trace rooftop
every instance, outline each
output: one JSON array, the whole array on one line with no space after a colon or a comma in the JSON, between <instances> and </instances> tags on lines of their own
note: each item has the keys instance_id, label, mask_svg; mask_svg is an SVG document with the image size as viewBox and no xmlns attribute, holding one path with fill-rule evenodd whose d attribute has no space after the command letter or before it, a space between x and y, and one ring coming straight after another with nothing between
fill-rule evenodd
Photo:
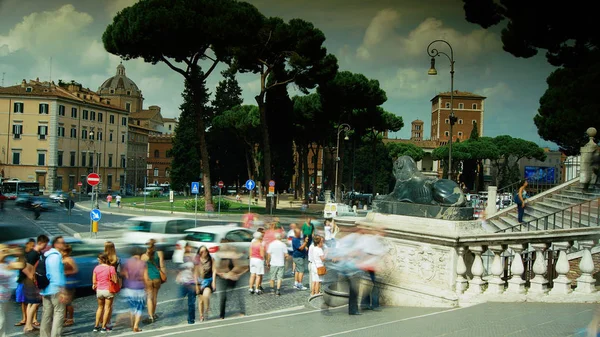
<instances>
[{"instance_id":1,"label":"rooftop","mask_svg":"<svg viewBox=\"0 0 600 337\"><path fill-rule=\"evenodd\" d=\"M454 97L473 98L484 99L487 97L476 94L470 92L455 90L453 95ZM433 98L431 99L432 101L436 98L440 96L444 97L448 97L452 96L450 91L447 92L442 92L438 94Z\"/></svg>"}]
</instances>

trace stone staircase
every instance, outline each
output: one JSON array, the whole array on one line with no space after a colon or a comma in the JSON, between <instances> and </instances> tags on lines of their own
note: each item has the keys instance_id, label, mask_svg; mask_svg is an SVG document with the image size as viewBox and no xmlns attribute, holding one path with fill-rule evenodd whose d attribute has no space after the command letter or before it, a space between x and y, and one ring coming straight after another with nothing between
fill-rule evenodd
<instances>
[{"instance_id":1,"label":"stone staircase","mask_svg":"<svg viewBox=\"0 0 600 337\"><path fill-rule=\"evenodd\" d=\"M516 205L507 208L488 218L488 230L495 232L507 232L560 229L600 226L600 188L584 192L578 178L538 194L527 200L525 211L524 222L520 225L517 220L517 210Z\"/></svg>"}]
</instances>

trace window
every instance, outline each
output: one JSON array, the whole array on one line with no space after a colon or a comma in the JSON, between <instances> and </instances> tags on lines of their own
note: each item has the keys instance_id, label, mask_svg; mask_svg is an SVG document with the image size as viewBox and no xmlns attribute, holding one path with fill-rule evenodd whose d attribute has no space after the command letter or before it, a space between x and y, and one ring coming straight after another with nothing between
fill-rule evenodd
<instances>
[{"instance_id":1,"label":"window","mask_svg":"<svg viewBox=\"0 0 600 337\"><path fill-rule=\"evenodd\" d=\"M225 235L225 239L231 240L233 242L251 242L253 238L251 233L241 230L233 230Z\"/></svg>"},{"instance_id":2,"label":"window","mask_svg":"<svg viewBox=\"0 0 600 337\"><path fill-rule=\"evenodd\" d=\"M168 125L168 130L171 131L172 129L172 125Z\"/></svg>"},{"instance_id":3,"label":"window","mask_svg":"<svg viewBox=\"0 0 600 337\"><path fill-rule=\"evenodd\" d=\"M46 137L48 134L48 126L44 125L40 125L39 127L38 125L38 130L37 135L38 133L38 139L42 139L40 140L46 139Z\"/></svg>"},{"instance_id":4,"label":"window","mask_svg":"<svg viewBox=\"0 0 600 337\"><path fill-rule=\"evenodd\" d=\"M131 91L127 91L127 95L131 95Z\"/></svg>"},{"instance_id":5,"label":"window","mask_svg":"<svg viewBox=\"0 0 600 337\"><path fill-rule=\"evenodd\" d=\"M13 152L12 160L12 164L15 165L19 165L20 163L20 152Z\"/></svg>"},{"instance_id":6,"label":"window","mask_svg":"<svg viewBox=\"0 0 600 337\"><path fill-rule=\"evenodd\" d=\"M110 154L108 156L108 167L111 168L112 168L113 164L113 156L114 155Z\"/></svg>"},{"instance_id":7,"label":"window","mask_svg":"<svg viewBox=\"0 0 600 337\"><path fill-rule=\"evenodd\" d=\"M76 165L76 153L75 151L71 151L70 154L70 162L69 162L71 167L77 166Z\"/></svg>"},{"instance_id":8,"label":"window","mask_svg":"<svg viewBox=\"0 0 600 337\"><path fill-rule=\"evenodd\" d=\"M127 102L126 101L125 110L129 112L131 111L131 103Z\"/></svg>"},{"instance_id":9,"label":"window","mask_svg":"<svg viewBox=\"0 0 600 337\"><path fill-rule=\"evenodd\" d=\"M84 167L86 166L86 161L87 157L85 152L82 152L81 159L81 166Z\"/></svg>"},{"instance_id":10,"label":"window","mask_svg":"<svg viewBox=\"0 0 600 337\"><path fill-rule=\"evenodd\" d=\"M82 119L87 120L88 120L88 116L89 114L88 110L83 110L82 113Z\"/></svg>"},{"instance_id":11,"label":"window","mask_svg":"<svg viewBox=\"0 0 600 337\"><path fill-rule=\"evenodd\" d=\"M445 124L449 124L449 119L445 119Z\"/></svg>"},{"instance_id":12,"label":"window","mask_svg":"<svg viewBox=\"0 0 600 337\"><path fill-rule=\"evenodd\" d=\"M65 137L65 127L63 126L58 126L57 131L57 136L60 137Z\"/></svg>"},{"instance_id":13,"label":"window","mask_svg":"<svg viewBox=\"0 0 600 337\"><path fill-rule=\"evenodd\" d=\"M103 132L99 131L98 134L97 139L101 141L103 140Z\"/></svg>"},{"instance_id":14,"label":"window","mask_svg":"<svg viewBox=\"0 0 600 337\"><path fill-rule=\"evenodd\" d=\"M115 117L114 115L110 115L109 118L109 123L111 124L115 124Z\"/></svg>"},{"instance_id":15,"label":"window","mask_svg":"<svg viewBox=\"0 0 600 337\"><path fill-rule=\"evenodd\" d=\"M167 167L165 170L165 177L170 177L170 168Z\"/></svg>"},{"instance_id":16,"label":"window","mask_svg":"<svg viewBox=\"0 0 600 337\"><path fill-rule=\"evenodd\" d=\"M459 103L458 106L459 109L464 109L464 103Z\"/></svg>"},{"instance_id":17,"label":"window","mask_svg":"<svg viewBox=\"0 0 600 337\"><path fill-rule=\"evenodd\" d=\"M70 177L69 175L69 187L68 185L69 190L73 190L75 187L75 177L71 175Z\"/></svg>"},{"instance_id":18,"label":"window","mask_svg":"<svg viewBox=\"0 0 600 337\"><path fill-rule=\"evenodd\" d=\"M46 155L47 154L39 152L41 153L38 153L38 166L44 166L45 164L45 159Z\"/></svg>"},{"instance_id":19,"label":"window","mask_svg":"<svg viewBox=\"0 0 600 337\"><path fill-rule=\"evenodd\" d=\"M96 135L93 131L92 129L89 133L89 138L90 140L94 140L96 136Z\"/></svg>"},{"instance_id":20,"label":"window","mask_svg":"<svg viewBox=\"0 0 600 337\"><path fill-rule=\"evenodd\" d=\"M126 162L125 155L121 155L121 167L124 168L126 167Z\"/></svg>"},{"instance_id":21,"label":"window","mask_svg":"<svg viewBox=\"0 0 600 337\"><path fill-rule=\"evenodd\" d=\"M56 189L62 190L63 183L63 179L62 176L58 176L56 177L56 181L55 185Z\"/></svg>"},{"instance_id":22,"label":"window","mask_svg":"<svg viewBox=\"0 0 600 337\"><path fill-rule=\"evenodd\" d=\"M472 120L472 125L474 125L478 122L476 120Z\"/></svg>"},{"instance_id":23,"label":"window","mask_svg":"<svg viewBox=\"0 0 600 337\"><path fill-rule=\"evenodd\" d=\"M77 108L72 108L71 111L71 118L75 118L76 120L77 116Z\"/></svg>"},{"instance_id":24,"label":"window","mask_svg":"<svg viewBox=\"0 0 600 337\"><path fill-rule=\"evenodd\" d=\"M32 92L33 88L31 87L26 87L26 92Z\"/></svg>"},{"instance_id":25,"label":"window","mask_svg":"<svg viewBox=\"0 0 600 337\"><path fill-rule=\"evenodd\" d=\"M89 153L89 165L90 167L94 167L94 155L93 153Z\"/></svg>"},{"instance_id":26,"label":"window","mask_svg":"<svg viewBox=\"0 0 600 337\"><path fill-rule=\"evenodd\" d=\"M122 117L122 122L120 123L124 126L128 125L127 124L127 119L126 117Z\"/></svg>"},{"instance_id":27,"label":"window","mask_svg":"<svg viewBox=\"0 0 600 337\"><path fill-rule=\"evenodd\" d=\"M154 158L159 158L159 150L155 150L154 153Z\"/></svg>"},{"instance_id":28,"label":"window","mask_svg":"<svg viewBox=\"0 0 600 337\"><path fill-rule=\"evenodd\" d=\"M477 104L475 103L472 104L472 109L477 109Z\"/></svg>"},{"instance_id":29,"label":"window","mask_svg":"<svg viewBox=\"0 0 600 337\"><path fill-rule=\"evenodd\" d=\"M99 112L98 113L98 122L103 122L103 113Z\"/></svg>"},{"instance_id":30,"label":"window","mask_svg":"<svg viewBox=\"0 0 600 337\"><path fill-rule=\"evenodd\" d=\"M14 124L12 128L13 128L13 138L16 139L20 139L23 132L23 125L21 124Z\"/></svg>"},{"instance_id":31,"label":"window","mask_svg":"<svg viewBox=\"0 0 600 337\"><path fill-rule=\"evenodd\" d=\"M125 143L125 134L123 134L121 140L122 143Z\"/></svg>"},{"instance_id":32,"label":"window","mask_svg":"<svg viewBox=\"0 0 600 337\"><path fill-rule=\"evenodd\" d=\"M159 176L159 169L158 168L154 168L154 175L155 177Z\"/></svg>"},{"instance_id":33,"label":"window","mask_svg":"<svg viewBox=\"0 0 600 337\"><path fill-rule=\"evenodd\" d=\"M458 124L464 124L464 123L463 119L459 119L458 122Z\"/></svg>"},{"instance_id":34,"label":"window","mask_svg":"<svg viewBox=\"0 0 600 337\"><path fill-rule=\"evenodd\" d=\"M59 111L58 112L59 116L65 116L65 106L63 105L59 105L59 109L58 109Z\"/></svg>"},{"instance_id":35,"label":"window","mask_svg":"<svg viewBox=\"0 0 600 337\"><path fill-rule=\"evenodd\" d=\"M447 131L446 130L444 134L446 135L444 136L449 136L449 132Z\"/></svg>"},{"instance_id":36,"label":"window","mask_svg":"<svg viewBox=\"0 0 600 337\"><path fill-rule=\"evenodd\" d=\"M46 103L40 103L39 106L39 114L48 114L49 112L49 105Z\"/></svg>"},{"instance_id":37,"label":"window","mask_svg":"<svg viewBox=\"0 0 600 337\"><path fill-rule=\"evenodd\" d=\"M112 190L112 182L113 176L109 174L108 176L107 174L107 188L108 190Z\"/></svg>"},{"instance_id":38,"label":"window","mask_svg":"<svg viewBox=\"0 0 600 337\"><path fill-rule=\"evenodd\" d=\"M58 151L57 165L60 167L64 166L63 165L63 151Z\"/></svg>"},{"instance_id":39,"label":"window","mask_svg":"<svg viewBox=\"0 0 600 337\"><path fill-rule=\"evenodd\" d=\"M111 131L109 134L109 141L112 142L113 140L113 134Z\"/></svg>"},{"instance_id":40,"label":"window","mask_svg":"<svg viewBox=\"0 0 600 337\"><path fill-rule=\"evenodd\" d=\"M77 128L75 127L71 127L70 134L70 138L77 138Z\"/></svg>"},{"instance_id":41,"label":"window","mask_svg":"<svg viewBox=\"0 0 600 337\"><path fill-rule=\"evenodd\" d=\"M463 136L463 132L458 132L458 136L461 137Z\"/></svg>"},{"instance_id":42,"label":"window","mask_svg":"<svg viewBox=\"0 0 600 337\"><path fill-rule=\"evenodd\" d=\"M448 102L445 103L445 108L450 108L450 103Z\"/></svg>"},{"instance_id":43,"label":"window","mask_svg":"<svg viewBox=\"0 0 600 337\"><path fill-rule=\"evenodd\" d=\"M14 105L14 113L23 113L24 109L24 103L20 102L15 102Z\"/></svg>"},{"instance_id":44,"label":"window","mask_svg":"<svg viewBox=\"0 0 600 337\"><path fill-rule=\"evenodd\" d=\"M83 139L87 139L88 135L87 131L86 129L82 129L82 134L81 138Z\"/></svg>"},{"instance_id":45,"label":"window","mask_svg":"<svg viewBox=\"0 0 600 337\"><path fill-rule=\"evenodd\" d=\"M109 93L110 91L110 94L114 94L115 90L114 92L114 89L110 89Z\"/></svg>"},{"instance_id":46,"label":"window","mask_svg":"<svg viewBox=\"0 0 600 337\"><path fill-rule=\"evenodd\" d=\"M90 120L95 121L96 117L96 112L94 111L90 111Z\"/></svg>"}]
</instances>

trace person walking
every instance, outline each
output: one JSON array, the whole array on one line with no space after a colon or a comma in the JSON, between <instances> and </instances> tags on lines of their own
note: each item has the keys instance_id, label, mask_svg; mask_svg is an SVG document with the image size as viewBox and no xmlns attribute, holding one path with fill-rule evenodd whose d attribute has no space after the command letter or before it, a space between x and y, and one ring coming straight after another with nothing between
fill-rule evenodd
<instances>
[{"instance_id":1,"label":"person walking","mask_svg":"<svg viewBox=\"0 0 600 337\"><path fill-rule=\"evenodd\" d=\"M195 324L196 299L197 295L196 286L197 280L194 276L194 263L190 261L181 264L180 267L182 269L178 274L176 278L176 282L180 287L180 297L187 297L188 305L188 316L187 320L188 324Z\"/></svg>"},{"instance_id":2,"label":"person walking","mask_svg":"<svg viewBox=\"0 0 600 337\"><path fill-rule=\"evenodd\" d=\"M27 276L24 271L26 266L26 262L24 258L23 268L19 271L19 275L17 281L17 286L15 294L15 298L16 302L20 304L22 317L20 321L15 324L15 326L22 326L26 324L27 314L27 304L25 294L25 283ZM32 251L35 245L35 239L31 238L33 239L29 239L24 248L24 253L25 255Z\"/></svg>"},{"instance_id":3,"label":"person walking","mask_svg":"<svg viewBox=\"0 0 600 337\"><path fill-rule=\"evenodd\" d=\"M158 315L156 314L157 300L158 293L163 282L166 282L166 272L163 252L156 249L156 240L152 239L147 244L147 248L146 253L142 256L142 260L146 262L147 266L146 271L146 284L148 317L147 322L151 323L158 319Z\"/></svg>"},{"instance_id":4,"label":"person walking","mask_svg":"<svg viewBox=\"0 0 600 337\"><path fill-rule=\"evenodd\" d=\"M6 245L0 243L0 337L6 337L6 332L8 325L6 319L6 315L9 311L9 304L12 293L17 285L14 278L14 270L20 270L24 268L25 264L23 252L20 248L10 248ZM17 261L11 262L7 262L5 258L9 256L17 257Z\"/></svg>"},{"instance_id":5,"label":"person walking","mask_svg":"<svg viewBox=\"0 0 600 337\"><path fill-rule=\"evenodd\" d=\"M194 273L195 285L196 294L200 295L198 305L201 321L206 321L210 307L210 300L211 294L216 290L216 268L214 259L210 254L206 246L201 246L198 250L197 254L198 258Z\"/></svg>"},{"instance_id":6,"label":"person walking","mask_svg":"<svg viewBox=\"0 0 600 337\"><path fill-rule=\"evenodd\" d=\"M96 292L98 306L96 312L95 323L93 331L105 333L111 331L110 327L107 327L111 311L110 309L114 298L114 294L111 290L111 283L117 283L116 271L114 267L109 264L107 253L102 253L98 255L99 266L98 264L93 270L92 283L93 283L92 287Z\"/></svg>"},{"instance_id":7,"label":"person walking","mask_svg":"<svg viewBox=\"0 0 600 337\"><path fill-rule=\"evenodd\" d=\"M309 244L309 237L307 236L302 239L302 233L299 229L295 229L295 237L292 241L293 251L292 255L295 268L295 282L294 287L299 290L306 290L307 288L302 284L303 276L305 272L306 268L306 260L307 248Z\"/></svg>"},{"instance_id":8,"label":"person walking","mask_svg":"<svg viewBox=\"0 0 600 337\"><path fill-rule=\"evenodd\" d=\"M524 195L526 192L526 188L528 184L527 180L523 180L515 198L515 202L517 203L518 219L518 223L522 223L523 221L525 205L526 201L525 200Z\"/></svg>"},{"instance_id":9,"label":"person walking","mask_svg":"<svg viewBox=\"0 0 600 337\"><path fill-rule=\"evenodd\" d=\"M242 259L243 254L239 253L234 246L233 247L227 239L221 240L221 244L216 265L217 285L218 289L220 289L219 306L219 316L221 320L225 318L227 298L236 290L237 283L242 275L246 273L249 270L248 259ZM238 300L239 310L241 316L245 316L245 300L244 296L237 296Z\"/></svg>"},{"instance_id":10,"label":"person walking","mask_svg":"<svg viewBox=\"0 0 600 337\"><path fill-rule=\"evenodd\" d=\"M74 309L72 305L72 300L75 294L78 282L76 276L78 272L78 267L73 258L71 257L72 249L71 245L66 244L64 250L61 252L62 254L64 268L64 272L66 277L66 286L65 286L69 301L65 303L66 305L66 311L64 325L62 326L66 327L74 325Z\"/></svg>"},{"instance_id":11,"label":"person walking","mask_svg":"<svg viewBox=\"0 0 600 337\"><path fill-rule=\"evenodd\" d=\"M108 194L106 198L107 204L109 209L111 207L111 203L113 199L113 198L111 194Z\"/></svg>"},{"instance_id":12,"label":"person walking","mask_svg":"<svg viewBox=\"0 0 600 337\"><path fill-rule=\"evenodd\" d=\"M122 208L121 205L121 198L122 198L120 194L117 194L116 199L115 197L116 203L118 208Z\"/></svg>"},{"instance_id":13,"label":"person walking","mask_svg":"<svg viewBox=\"0 0 600 337\"><path fill-rule=\"evenodd\" d=\"M285 258L288 256L287 251L288 253L287 246L281 241L282 237L282 234L278 232L279 233L275 233L275 239L269 246L267 250L267 267L269 268L270 278L270 284L272 291L275 295L279 296L281 295L280 291L283 278L284 274L285 264ZM275 289L275 281L277 283Z\"/></svg>"},{"instance_id":14,"label":"person walking","mask_svg":"<svg viewBox=\"0 0 600 337\"><path fill-rule=\"evenodd\" d=\"M320 286L323 281L324 275L319 275L319 268L324 268L325 254L323 249L324 243L324 239L320 236L315 236L312 248L310 253L312 263L310 264L311 270L310 269L312 283L311 290L311 296L314 296L320 294Z\"/></svg>"},{"instance_id":15,"label":"person walking","mask_svg":"<svg viewBox=\"0 0 600 337\"><path fill-rule=\"evenodd\" d=\"M66 281L61 251L65 248L65 242L62 236L56 236L53 240L51 249L44 253L40 259L39 263L45 265L45 268L36 268L36 276L39 271L46 271L41 277L45 275L48 281L48 285L44 288L40 290L43 308L42 321L40 327L40 337L57 337L61 336L63 327L66 308L66 303L70 302L69 295L65 289ZM38 286L41 284L38 278Z\"/></svg>"},{"instance_id":16,"label":"person walking","mask_svg":"<svg viewBox=\"0 0 600 337\"><path fill-rule=\"evenodd\" d=\"M49 238L45 235L39 235L36 240L36 244L32 250L25 255L26 265L25 269L23 270L27 277L24 282L25 300L27 304L27 316L26 323L23 330L25 333L33 331L34 328L39 328L40 324L37 319L38 308L42 301L40 294L40 292L35 283L35 269L40 260L40 256L45 252L49 242Z\"/></svg>"},{"instance_id":17,"label":"person walking","mask_svg":"<svg viewBox=\"0 0 600 337\"><path fill-rule=\"evenodd\" d=\"M249 292L251 294L255 293L259 295L263 293L262 286L262 278L264 274L264 263L265 253L262 239L263 235L259 232L255 232L253 235L254 239L249 248L250 264Z\"/></svg>"},{"instance_id":18,"label":"person walking","mask_svg":"<svg viewBox=\"0 0 600 337\"><path fill-rule=\"evenodd\" d=\"M147 274L146 269L146 262L141 260L141 256L144 252L143 248L138 247L134 247L131 253L131 257L125 263L122 269L121 274L124 280L122 294L127 300L129 306L131 327L133 332L141 332L139 325L144 308L146 299L145 286L145 278Z\"/></svg>"},{"instance_id":19,"label":"person walking","mask_svg":"<svg viewBox=\"0 0 600 337\"><path fill-rule=\"evenodd\" d=\"M108 260L108 265L112 266L116 272L116 282L120 288L122 285L122 281L120 278L120 260L117 255L116 250L114 243L110 241L106 241L104 247L104 252L107 256ZM106 324L108 328L112 330L111 322L112 318L112 314L114 310L115 300L117 300L117 293L115 292L109 308L110 310L108 317L108 321Z\"/></svg>"}]
</instances>

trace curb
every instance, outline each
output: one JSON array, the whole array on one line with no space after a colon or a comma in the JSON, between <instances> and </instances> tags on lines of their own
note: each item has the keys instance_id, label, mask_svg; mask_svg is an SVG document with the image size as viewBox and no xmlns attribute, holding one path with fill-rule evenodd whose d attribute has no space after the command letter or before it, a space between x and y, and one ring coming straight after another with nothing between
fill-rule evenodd
<instances>
[{"instance_id":1,"label":"curb","mask_svg":"<svg viewBox=\"0 0 600 337\"><path fill-rule=\"evenodd\" d=\"M69 227L68 228L68 224L64 223L59 223L58 222L57 227L68 235L73 237L80 238L80 234Z\"/></svg>"}]
</instances>

